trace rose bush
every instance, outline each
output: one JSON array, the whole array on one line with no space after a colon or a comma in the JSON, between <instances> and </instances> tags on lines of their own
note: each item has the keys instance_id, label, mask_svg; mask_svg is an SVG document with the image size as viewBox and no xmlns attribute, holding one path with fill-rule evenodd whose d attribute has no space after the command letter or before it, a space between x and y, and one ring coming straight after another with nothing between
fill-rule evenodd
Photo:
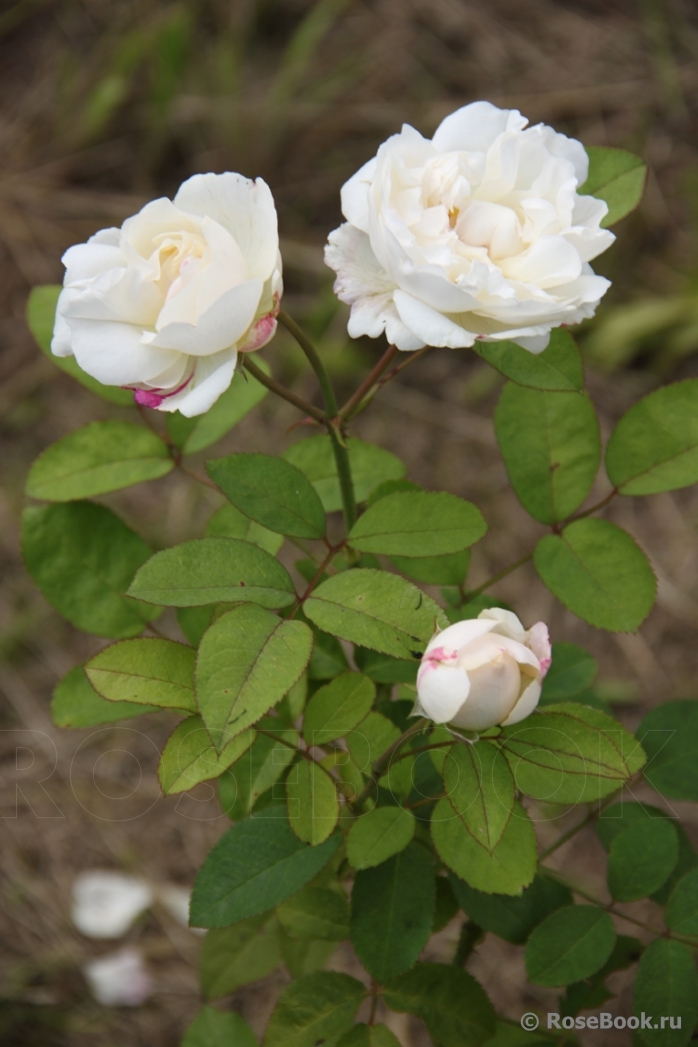
<instances>
[{"instance_id":1,"label":"rose bush","mask_svg":"<svg viewBox=\"0 0 698 1047\"><path fill-rule=\"evenodd\" d=\"M58 356L74 355L81 369L104 384L133 388L137 404L191 417L206 412L231 383L239 353L257 350L273 337L282 285L276 211L269 187L260 179L253 181L234 173L195 175L181 186L173 202L163 197L151 202L119 228L106 229L66 251L64 287L59 300L52 350Z\"/></svg>"},{"instance_id":2,"label":"rose bush","mask_svg":"<svg viewBox=\"0 0 698 1047\"><path fill-rule=\"evenodd\" d=\"M513 341L537 354L547 346L552 327L577 323L591 316L610 283L595 274L588 263L610 246L615 237L599 225L609 211L604 201L577 193L588 175L588 157L582 145L544 125L526 128L527 121L517 110L501 110L486 102L474 102L445 118L430 141L407 124L380 147L375 158L364 165L342 188L342 211L348 222L330 234L325 261L337 274L335 290L341 300L351 305L350 336L385 336L401 350L414 350L424 346L471 347L476 339Z\"/></svg>"},{"instance_id":3,"label":"rose bush","mask_svg":"<svg viewBox=\"0 0 698 1047\"><path fill-rule=\"evenodd\" d=\"M481 612L477 619L461 621L436 634L426 648L417 677L418 698L415 710L438 724L449 723L458 728L477 731L500 725L506 726L517 723L531 714L538 704L544 679L551 663L551 649L547 626L540 621L526 632L516 615L500 608L492 608Z\"/></svg>"}]
</instances>

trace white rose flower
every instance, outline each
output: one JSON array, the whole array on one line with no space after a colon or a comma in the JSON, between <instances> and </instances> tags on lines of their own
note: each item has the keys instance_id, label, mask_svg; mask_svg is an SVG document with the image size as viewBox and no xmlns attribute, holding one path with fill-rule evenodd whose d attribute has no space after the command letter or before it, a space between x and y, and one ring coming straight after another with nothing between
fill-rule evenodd
<instances>
[{"instance_id":1,"label":"white rose flower","mask_svg":"<svg viewBox=\"0 0 698 1047\"><path fill-rule=\"evenodd\" d=\"M282 283L276 212L271 192L262 179L252 181L236 173L195 175L181 186L173 202L163 197L151 202L119 228L101 230L86 243L71 247L62 258L67 270L58 306L51 351L58 356L74 355L81 368L102 383L133 389L138 404L166 411L178 410L188 418L206 412L231 383L238 353L256 350L268 342L275 332Z\"/></svg>"},{"instance_id":2,"label":"white rose flower","mask_svg":"<svg viewBox=\"0 0 698 1047\"><path fill-rule=\"evenodd\" d=\"M73 902L71 915L74 924L83 935L93 938L117 938L125 934L140 914L152 905L154 898L151 888L143 881L121 873L95 870L91 870L78 875L73 886Z\"/></svg>"},{"instance_id":3,"label":"white rose flower","mask_svg":"<svg viewBox=\"0 0 698 1047\"><path fill-rule=\"evenodd\" d=\"M492 608L481 613L477 619L461 621L436 634L427 646L417 677L418 696L415 711L440 724L448 723L463 729L479 731L498 725L506 726L517 723L532 713L538 704L544 678L551 663L551 650L547 626L541 621L526 631L515 614L499 608Z\"/></svg>"},{"instance_id":4,"label":"white rose flower","mask_svg":"<svg viewBox=\"0 0 698 1047\"><path fill-rule=\"evenodd\" d=\"M140 953L134 948L128 947L119 951L89 962L82 969L94 998L101 1004L107 1006L139 1006L153 993L153 981Z\"/></svg>"},{"instance_id":5,"label":"white rose flower","mask_svg":"<svg viewBox=\"0 0 698 1047\"><path fill-rule=\"evenodd\" d=\"M606 203L576 191L587 179L588 157L582 145L542 124L526 128L527 121L517 110L501 110L483 100L464 107L445 118L430 141L407 124L379 148L377 156L362 167L342 188L342 209L347 221L330 235L324 258L337 275L334 292L351 307L349 335L377 337L382 333L401 350L415 350L425 345L468 348L477 339L491 341L510 339L536 354L547 346L552 328L591 317L610 281L595 275L588 263L611 245L616 237L599 226L608 210Z\"/></svg>"}]
</instances>

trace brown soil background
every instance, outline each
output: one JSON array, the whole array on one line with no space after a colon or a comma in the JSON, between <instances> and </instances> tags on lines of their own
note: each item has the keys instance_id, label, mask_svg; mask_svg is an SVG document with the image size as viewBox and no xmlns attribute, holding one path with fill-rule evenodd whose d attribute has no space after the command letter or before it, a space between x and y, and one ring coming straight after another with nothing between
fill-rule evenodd
<instances>
[{"instance_id":1,"label":"brown soil background","mask_svg":"<svg viewBox=\"0 0 698 1047\"><path fill-rule=\"evenodd\" d=\"M698 209L698 11L688 0L525 0L324 0L299 36L298 28L313 6L304 0L209 0L169 5L158 0L23 0L0 8L0 521L0 758L3 829L0 875L0 1042L8 1047L174 1047L199 1006L196 967L199 940L156 907L128 936L146 951L157 986L152 1000L136 1010L102 1009L90 999L78 965L112 947L82 938L69 921L70 888L76 873L89 867L121 868L160 882L192 883L198 866L227 824L214 799L162 799L155 780L157 753L172 725L151 717L103 731L65 732L51 726L48 701L58 678L102 645L59 619L23 571L17 545L24 477L33 458L52 441L94 418L131 416L75 386L39 354L23 321L29 287L62 279L61 251L105 225L118 224L151 197L172 192L195 171L235 170L267 179L276 197L284 248L287 310L317 326L331 316L322 342L338 384L347 394L380 347L347 345L343 310L331 315L330 275L321 264L321 244L340 219L338 189L403 120L428 134L452 108L479 98L514 107L590 144L622 146L643 154L651 170L641 210L617 228L619 240L597 267L615 281L597 322L632 300L694 295ZM353 431L403 456L415 481L466 496L482 507L491 531L474 553L470 581L475 586L529 549L541 531L510 494L490 420L499 387L496 376L467 353L436 349L384 390ZM660 581L657 605L637 636L601 634L561 608L527 565L493 590L513 605L525 622L548 620L554 639L579 642L599 658L601 684L622 720L634 727L649 706L676 697L693 697L698 663L698 493L689 490L642 500L618 499L607 515L630 530L650 556ZM158 547L198 535L217 502L215 494L178 474L104 500ZM642 355L612 377L590 369L587 381L606 435L625 409L660 380L697 374L698 335L687 332L681 363L668 366L659 341L647 338ZM505 1015L514 1020L530 1008L553 1010L557 994L526 984L521 950L488 938L467 963ZM269 398L216 448L216 455L232 450L280 451L297 436L293 408ZM602 849L591 829L559 852L558 863L601 896L605 891ZM228 1001L260 1032L287 976L281 971ZM290 344L281 336L263 352L277 374L312 399L317 387ZM15 753L18 744L31 751L45 783L16 794ZM420 1023L395 1015L389 1020L405 1047L427 1043ZM533 809L546 844L576 818ZM460 928L457 919L429 946L428 955L450 960ZM632 971L614 976L620 994L608 1010L630 1014ZM626 1044L630 1033L591 1033L582 1042ZM698 828L694 808L674 804L695 840ZM354 971L351 949L343 945L330 966ZM626 910L656 923L660 916L645 902Z\"/></svg>"}]
</instances>

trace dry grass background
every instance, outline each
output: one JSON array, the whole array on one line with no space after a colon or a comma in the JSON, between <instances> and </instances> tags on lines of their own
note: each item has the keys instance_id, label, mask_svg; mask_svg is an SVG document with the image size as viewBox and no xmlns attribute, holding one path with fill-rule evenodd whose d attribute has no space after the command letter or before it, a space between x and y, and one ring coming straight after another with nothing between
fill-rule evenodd
<instances>
[{"instance_id":1,"label":"dry grass background","mask_svg":"<svg viewBox=\"0 0 698 1047\"><path fill-rule=\"evenodd\" d=\"M39 354L23 323L29 287L61 280L61 251L105 225L117 224L155 194L170 193L192 172L230 169L267 178L277 199L286 265L287 307L320 334L334 375L346 390L379 347L346 345L344 312L334 310L320 249L326 233L339 222L339 186L404 119L427 133L455 106L479 98L518 108L592 144L624 146L641 153L651 166L647 194L639 212L618 228L619 240L599 266L615 282L598 322L631 300L693 296L698 265L698 12L690 0L331 0L206 0L169 4L161 0L22 0L0 7L0 459L3 468L0 496L0 707L3 835L0 865L0 1041L4 1047L174 1047L197 1008L196 938L156 907L130 934L149 958L157 986L152 1001L135 1011L107 1010L91 1002L78 967L109 947L79 937L68 920L71 880L84 867L120 867L159 882L189 883L226 823L214 799L162 799L155 779L157 753L170 727L157 717L103 731L65 732L52 727L47 706L57 678L101 645L58 619L23 572L16 542L24 476L35 454L61 435L96 417L127 416L71 383ZM499 385L494 374L467 354L436 349L381 393L354 431L402 455L414 480L470 497L483 508L491 532L473 556L473 586L529 549L542 529L526 516L508 491L490 420ZM615 503L608 516L630 529L650 555L660 580L658 605L637 636L609 636L588 627L560 608L526 566L495 590L528 620L547 619L555 638L579 642L599 658L604 692L631 727L652 703L694 695L698 662L698 492L689 491ZM217 496L179 474L105 499L157 546L199 534ZM611 378L591 369L587 380L606 434L623 410L664 376L695 375L698 333L688 325L679 362L662 358L656 337L630 367ZM520 950L487 939L468 962L508 1018L553 1002L557 996L526 984ZM287 404L267 400L226 438L218 450L282 450L296 416ZM559 852L559 862L599 893L604 891L600 846L590 831ZM259 1032L286 976L281 972L229 1001ZM316 384L282 336L263 352L276 372L312 398ZM30 749L46 783L16 792L16 745ZM406 1047L425 1043L420 1025L397 1015L394 1026ZM459 929L453 922L429 949L449 958ZM628 974L619 974L616 1010L629 1014ZM544 842L570 821L550 822L536 810ZM629 1033L592 1034L592 1043L629 1043ZM341 947L331 965L353 970L349 947ZM690 805L676 805L691 832L698 827Z\"/></svg>"}]
</instances>

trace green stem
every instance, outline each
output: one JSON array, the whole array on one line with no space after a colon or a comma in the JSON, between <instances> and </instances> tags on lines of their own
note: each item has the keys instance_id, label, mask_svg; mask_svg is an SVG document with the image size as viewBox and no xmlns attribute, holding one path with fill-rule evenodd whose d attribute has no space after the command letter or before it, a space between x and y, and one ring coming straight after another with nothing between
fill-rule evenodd
<instances>
[{"instance_id":1,"label":"green stem","mask_svg":"<svg viewBox=\"0 0 698 1047\"><path fill-rule=\"evenodd\" d=\"M339 411L339 417L344 418L350 418L362 402L371 388L379 379L390 364L395 356L399 351L395 345L390 345L387 350L364 381Z\"/></svg>"},{"instance_id":2,"label":"green stem","mask_svg":"<svg viewBox=\"0 0 698 1047\"><path fill-rule=\"evenodd\" d=\"M261 384L295 406L300 410L320 423L325 423L325 414L307 402L269 376L251 360L249 356L245 355L243 359L243 367Z\"/></svg>"},{"instance_id":3,"label":"green stem","mask_svg":"<svg viewBox=\"0 0 698 1047\"><path fill-rule=\"evenodd\" d=\"M278 320L290 333L303 351L309 361L319 380L329 420L337 418L338 410L334 390L326 370L318 352L300 327L282 308L278 315Z\"/></svg>"},{"instance_id":4,"label":"green stem","mask_svg":"<svg viewBox=\"0 0 698 1047\"><path fill-rule=\"evenodd\" d=\"M375 783L382 775L388 767L394 755L410 737L420 732L432 722L426 718L422 718L410 727L378 757L371 769L371 777L363 789L353 801L353 806L357 809L370 794Z\"/></svg>"},{"instance_id":5,"label":"green stem","mask_svg":"<svg viewBox=\"0 0 698 1047\"><path fill-rule=\"evenodd\" d=\"M346 531L348 535L357 520L357 511L355 494L348 449L341 440L336 430L332 425L328 425L328 430L333 450L341 492Z\"/></svg>"},{"instance_id":6,"label":"green stem","mask_svg":"<svg viewBox=\"0 0 698 1047\"><path fill-rule=\"evenodd\" d=\"M457 948L453 961L453 966L464 967L474 948L484 939L485 933L481 927L471 920L466 920L462 927Z\"/></svg>"},{"instance_id":7,"label":"green stem","mask_svg":"<svg viewBox=\"0 0 698 1047\"><path fill-rule=\"evenodd\" d=\"M468 591L465 602L465 604L486 590L503 578L529 561L533 558L533 552L530 552L515 562L494 575L476 589Z\"/></svg>"}]
</instances>

